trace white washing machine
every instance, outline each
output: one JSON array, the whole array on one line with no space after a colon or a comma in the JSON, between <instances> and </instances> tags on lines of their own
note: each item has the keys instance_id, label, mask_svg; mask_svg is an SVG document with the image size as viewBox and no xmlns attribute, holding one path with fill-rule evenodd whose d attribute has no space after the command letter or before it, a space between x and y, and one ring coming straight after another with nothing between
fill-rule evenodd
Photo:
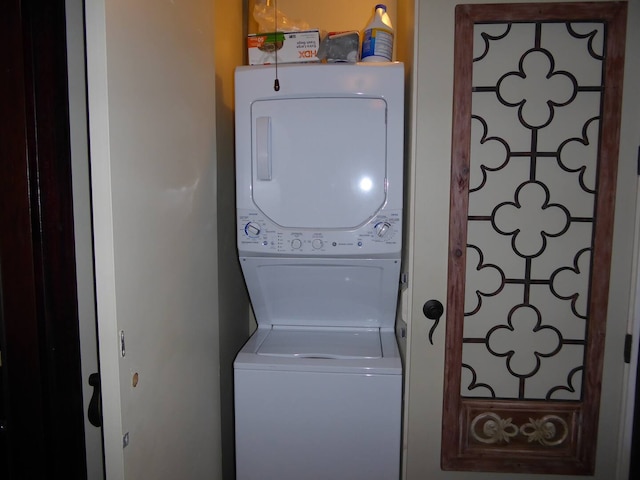
<instances>
[{"instance_id":1,"label":"white washing machine","mask_svg":"<svg viewBox=\"0 0 640 480\"><path fill-rule=\"evenodd\" d=\"M402 368L394 331L398 293L402 239L404 73L402 63L345 65L293 64L274 66L240 67L236 70L236 144L238 253L258 326L234 362L235 383L236 466L238 480L389 480L398 478L400 472ZM273 88L277 74L279 89Z\"/></svg>"}]
</instances>

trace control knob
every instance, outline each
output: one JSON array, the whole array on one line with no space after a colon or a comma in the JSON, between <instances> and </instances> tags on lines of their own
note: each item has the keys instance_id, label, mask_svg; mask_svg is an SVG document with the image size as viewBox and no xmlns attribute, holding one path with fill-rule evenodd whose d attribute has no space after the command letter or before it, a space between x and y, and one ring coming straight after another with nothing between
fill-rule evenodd
<instances>
[{"instance_id":1,"label":"control knob","mask_svg":"<svg viewBox=\"0 0 640 480\"><path fill-rule=\"evenodd\" d=\"M386 236L389 231L391 227L391 224L385 221L381 222L378 222L374 227L374 231L378 237L382 237Z\"/></svg>"},{"instance_id":2,"label":"control knob","mask_svg":"<svg viewBox=\"0 0 640 480\"><path fill-rule=\"evenodd\" d=\"M254 222L250 222L245 225L244 230L246 235L250 237L254 238L259 236L261 232L260 225Z\"/></svg>"}]
</instances>

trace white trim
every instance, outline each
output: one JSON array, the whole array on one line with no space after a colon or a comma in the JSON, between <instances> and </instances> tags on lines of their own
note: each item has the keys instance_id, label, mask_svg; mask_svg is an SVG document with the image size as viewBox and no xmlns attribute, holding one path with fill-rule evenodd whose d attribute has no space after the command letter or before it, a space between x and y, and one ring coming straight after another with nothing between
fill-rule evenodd
<instances>
[{"instance_id":1,"label":"white trim","mask_svg":"<svg viewBox=\"0 0 640 480\"><path fill-rule=\"evenodd\" d=\"M623 383L622 412L620 420L617 466L617 480L628 480L630 466L634 415L635 411L636 374L638 366L640 335L640 178L636 185L636 195L635 230L633 250L630 295L627 332L632 335L632 345L629 365L625 365ZM620 156L632 156L637 157L640 144L640 95L635 87L640 79L640 33L635 27L640 20L640 2L634 0L628 2L625 71L623 100L622 125L620 144Z\"/></svg>"},{"instance_id":2,"label":"white trim","mask_svg":"<svg viewBox=\"0 0 640 480\"><path fill-rule=\"evenodd\" d=\"M418 91L419 84L418 77L419 42L420 0L414 0L414 18L413 53L412 64L408 67L410 72L410 89L405 90L405 95L410 95L410 112L405 128L409 130L409 137L410 143L407 148L407 167L405 175L408 176L405 208L406 222L406 237L403 269L407 274L408 286L402 293L402 303L408 307L403 310L406 316L406 347L404 359L404 387L403 412L401 474L403 480L407 478L407 455L410 407L409 403L411 382L411 353L412 323L414 272L415 237L415 193L417 137Z\"/></svg>"},{"instance_id":3,"label":"white trim","mask_svg":"<svg viewBox=\"0 0 640 480\"><path fill-rule=\"evenodd\" d=\"M94 283L91 202L89 164L89 151L87 131L87 112L83 0L65 0L67 38L67 58L71 160L73 187L73 206L78 312L81 356L84 419L85 433L85 452L88 478L104 478L102 429L94 426L89 422L87 413L90 401L94 392L88 381L91 374L99 371L98 359Z\"/></svg>"},{"instance_id":4,"label":"white trim","mask_svg":"<svg viewBox=\"0 0 640 480\"><path fill-rule=\"evenodd\" d=\"M624 391L622 402L622 409L618 455L617 480L627 480L629 476L635 406L636 373L638 366L638 345L640 337L640 285L640 270L638 266L638 261L640 241L640 208L640 189L637 195L636 208L636 225L633 260L632 261L634 273L631 278L633 282L631 291L636 293L630 297L628 328L627 332L632 335L633 339L629 364L625 367L624 376Z\"/></svg>"},{"instance_id":5,"label":"white trim","mask_svg":"<svg viewBox=\"0 0 640 480\"><path fill-rule=\"evenodd\" d=\"M106 14L104 0L90 1L85 4L85 22L87 53L87 84L88 100L94 242L95 251L101 254L95 256L96 301L100 344L99 355L101 375L104 454L106 478L113 480L124 479L124 458L122 442L122 417L119 372L119 342L116 309L115 263L111 187L111 170L107 70Z\"/></svg>"}]
</instances>

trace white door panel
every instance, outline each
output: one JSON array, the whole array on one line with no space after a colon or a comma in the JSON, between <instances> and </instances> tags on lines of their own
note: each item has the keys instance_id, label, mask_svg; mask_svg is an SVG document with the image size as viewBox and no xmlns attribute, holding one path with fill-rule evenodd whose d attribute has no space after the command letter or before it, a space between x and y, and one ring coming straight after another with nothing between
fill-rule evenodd
<instances>
[{"instance_id":1,"label":"white door panel","mask_svg":"<svg viewBox=\"0 0 640 480\"><path fill-rule=\"evenodd\" d=\"M213 4L209 2L166 2L106 0L86 3L87 66L97 314L102 393L106 479L187 479L220 478L220 446L216 212L215 141L215 95L216 77L213 65Z\"/></svg>"},{"instance_id":2,"label":"white door panel","mask_svg":"<svg viewBox=\"0 0 640 480\"><path fill-rule=\"evenodd\" d=\"M414 78L417 104L414 163L411 168L410 195L412 229L408 246L411 259L408 298L410 303L405 422L405 479L476 479L513 478L513 474L481 473L442 471L440 467L445 345L445 330L444 321L432 332L434 322L423 315L423 303L432 298L445 303L447 298L447 259L450 247L448 238L452 116L454 12L455 4L443 1L416 2L418 33L417 73ZM622 351L630 298L629 290L635 213L635 166L639 120L635 113L640 103L637 92L627 89L625 93L617 191L616 218L604 364L603 387L595 478L624 478L624 466L617 465L617 454L624 446L619 444L620 406L623 390L623 372ZM573 197L564 191L562 201L575 210L587 210L582 199ZM638 20L640 6L631 2L628 25L635 25ZM502 54L506 63L520 48L516 45L508 45ZM583 102L575 105L581 116L587 115L593 106ZM637 52L628 52L631 39L627 40L627 63L637 61ZM567 478L557 475L536 475L528 474L517 478ZM483 246L487 249L498 251L506 246L497 241ZM540 138L541 144L548 145L558 141L556 137ZM554 183L554 171L544 172L549 183ZM500 163L500 148L486 155L494 155ZM634 71L627 67L627 86ZM486 375L493 375L493 369L485 363ZM510 386L498 383L496 388L509 390ZM495 188L511 189L509 185L496 184ZM490 79L493 71L478 73ZM585 176L585 184L593 183L593 177ZM475 135L482 135L481 126L476 126ZM481 208L481 202L472 204L472 208ZM585 72L595 78L599 72ZM567 332L577 330L567 324ZM561 61L573 62L572 57ZM483 239L482 231L475 234ZM553 371L544 377L552 378ZM497 304L491 307L500 310ZM429 341L431 332L433 344Z\"/></svg>"}]
</instances>

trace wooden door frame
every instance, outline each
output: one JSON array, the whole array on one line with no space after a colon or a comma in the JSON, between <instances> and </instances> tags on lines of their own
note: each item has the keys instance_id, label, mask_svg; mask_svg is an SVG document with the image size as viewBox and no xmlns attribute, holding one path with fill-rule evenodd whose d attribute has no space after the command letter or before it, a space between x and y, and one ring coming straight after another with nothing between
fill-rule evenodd
<instances>
[{"instance_id":1,"label":"wooden door frame","mask_svg":"<svg viewBox=\"0 0 640 480\"><path fill-rule=\"evenodd\" d=\"M589 308L590 316L589 332L590 340L587 345L583 401L557 406L558 415L573 418L572 441L567 450L550 458L515 449L510 452L479 448L472 452L466 443L463 431L478 402L460 396L464 307L464 290L466 266L467 226L471 116L473 24L477 22L560 21L567 19L605 22L608 30L602 127L601 162L599 191L607 192L606 196L599 193L597 207L598 227L594 241L593 272L609 271L611 255L620 118L626 25L626 2L577 3L559 4L459 5L456 10L456 34L454 88L454 133L452 155L449 255L444 408L442 442L442 468L448 470L496 471L543 473L587 474L594 471L598 421L609 283L609 275L593 275ZM546 403L529 401L527 406L508 402L495 402L495 409L526 418L527 412ZM580 425L579 437L575 425Z\"/></svg>"},{"instance_id":2,"label":"wooden door frame","mask_svg":"<svg viewBox=\"0 0 640 480\"><path fill-rule=\"evenodd\" d=\"M2 360L2 419L4 424L0 437L2 452L0 471L1 478L86 478L82 393L76 288L69 131L65 21L65 5L63 0L9 0L0 6L0 45L3 71L0 77L0 103L4 112L0 117L0 223L0 313Z\"/></svg>"}]
</instances>

